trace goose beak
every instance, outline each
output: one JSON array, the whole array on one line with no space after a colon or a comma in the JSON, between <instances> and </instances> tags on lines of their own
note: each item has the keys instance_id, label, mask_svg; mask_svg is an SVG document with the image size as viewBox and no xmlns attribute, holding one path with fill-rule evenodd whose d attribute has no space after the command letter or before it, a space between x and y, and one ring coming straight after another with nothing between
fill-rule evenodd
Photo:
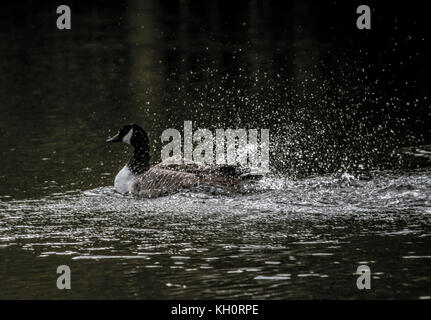
<instances>
[{"instance_id":1,"label":"goose beak","mask_svg":"<svg viewBox=\"0 0 431 320\"><path fill-rule=\"evenodd\" d=\"M118 132L116 135L112 137L107 140L106 139L106 143L118 142L122 142L122 139L120 139L119 134Z\"/></svg>"}]
</instances>

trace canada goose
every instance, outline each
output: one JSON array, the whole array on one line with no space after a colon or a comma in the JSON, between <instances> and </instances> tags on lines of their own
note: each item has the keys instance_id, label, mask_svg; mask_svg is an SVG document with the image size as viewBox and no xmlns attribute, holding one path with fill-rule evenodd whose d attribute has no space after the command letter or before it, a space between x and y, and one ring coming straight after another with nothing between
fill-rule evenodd
<instances>
[{"instance_id":1,"label":"canada goose","mask_svg":"<svg viewBox=\"0 0 431 320\"><path fill-rule=\"evenodd\" d=\"M134 146L134 153L130 160L120 171L116 176L114 182L114 187L116 191L122 194L130 193L137 196L146 197L156 197L190 188L194 186L205 185L222 188L231 191L239 191L243 181L260 179L262 175L257 175L251 174L250 170L233 165L222 165L212 166L199 164L194 162L188 163L181 162L169 163L163 162L150 168L150 151L148 135L145 130L136 124L127 124L121 128L117 134L106 141L107 143L118 142L123 142Z\"/></svg>"}]
</instances>

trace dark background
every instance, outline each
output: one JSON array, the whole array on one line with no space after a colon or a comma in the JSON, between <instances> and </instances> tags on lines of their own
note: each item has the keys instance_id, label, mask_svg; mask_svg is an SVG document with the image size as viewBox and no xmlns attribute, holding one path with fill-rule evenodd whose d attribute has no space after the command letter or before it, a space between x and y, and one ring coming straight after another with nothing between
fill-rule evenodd
<instances>
[{"instance_id":1,"label":"dark background","mask_svg":"<svg viewBox=\"0 0 431 320\"><path fill-rule=\"evenodd\" d=\"M416 1L400 4L381 1L366 1L372 10L372 30L356 29L356 8L364 2L356 1L114 1L3 1L0 5L0 94L1 176L2 194L39 194L32 185L44 185L41 190L58 191L112 184L112 175L128 158L129 150L125 149L122 156L104 146L104 140L126 122L137 122L146 128L153 143L153 162L160 161L160 133L169 127L182 131L183 121L194 120L194 128L269 128L271 135L271 164L273 172L286 173L293 177L315 174L400 167L403 162L393 154L400 147L430 143L429 129L430 47L428 12L424 2ZM69 5L72 12L72 30L56 29L56 7L61 4Z\"/></svg>"}]
</instances>

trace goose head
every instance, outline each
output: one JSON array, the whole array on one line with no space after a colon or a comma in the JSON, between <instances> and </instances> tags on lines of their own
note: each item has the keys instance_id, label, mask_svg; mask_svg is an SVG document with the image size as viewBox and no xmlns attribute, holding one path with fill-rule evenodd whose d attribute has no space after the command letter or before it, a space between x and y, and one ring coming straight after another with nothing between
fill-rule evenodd
<instances>
[{"instance_id":1,"label":"goose head","mask_svg":"<svg viewBox=\"0 0 431 320\"><path fill-rule=\"evenodd\" d=\"M124 125L120 130L119 130L117 134L110 138L106 141L107 143L120 142L126 143L131 145L136 148L148 148L148 137L146 131L141 127L134 123Z\"/></svg>"}]
</instances>

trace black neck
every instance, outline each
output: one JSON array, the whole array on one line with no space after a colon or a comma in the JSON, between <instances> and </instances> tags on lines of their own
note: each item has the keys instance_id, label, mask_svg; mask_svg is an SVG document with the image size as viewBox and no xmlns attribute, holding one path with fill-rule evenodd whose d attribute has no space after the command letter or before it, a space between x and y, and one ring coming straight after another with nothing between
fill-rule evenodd
<instances>
[{"instance_id":1,"label":"black neck","mask_svg":"<svg viewBox=\"0 0 431 320\"><path fill-rule=\"evenodd\" d=\"M149 169L150 165L150 154L148 149L138 148L135 147L135 149L134 153L132 157L129 161L127 165L134 175L135 174L139 174L143 173Z\"/></svg>"},{"instance_id":2,"label":"black neck","mask_svg":"<svg viewBox=\"0 0 431 320\"><path fill-rule=\"evenodd\" d=\"M127 165L133 174L141 174L148 170L150 166L150 155L149 140L146 132L142 130L143 131L135 134L138 139L132 138L132 144L134 147L134 153L132 157L129 161ZM135 142L139 140L139 143Z\"/></svg>"}]
</instances>

